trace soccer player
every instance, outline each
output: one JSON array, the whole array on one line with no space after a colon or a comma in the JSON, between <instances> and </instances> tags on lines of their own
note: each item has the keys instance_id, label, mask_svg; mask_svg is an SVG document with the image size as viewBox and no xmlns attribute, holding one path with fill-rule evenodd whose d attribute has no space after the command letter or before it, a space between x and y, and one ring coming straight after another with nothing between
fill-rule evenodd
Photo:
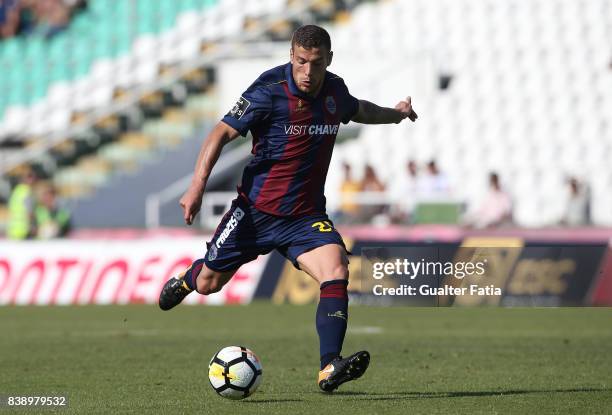
<instances>
[{"instance_id":1,"label":"soccer player","mask_svg":"<svg viewBox=\"0 0 612 415\"><path fill-rule=\"evenodd\" d=\"M191 225L200 209L207 181L224 145L241 135L245 137L250 130L253 137L252 158L244 170L237 197L223 218L207 247L206 257L197 260L177 278L172 278L164 285L158 303L163 310L169 310L194 291L206 295L217 292L229 281L240 266L276 249L298 268L306 272L320 284L320 298L316 315L316 326L320 341L320 370L317 384L323 391L331 392L343 383L361 377L368 366L370 357L367 351L358 352L346 358L340 356L348 320L348 266L347 251L341 237L326 214L324 191L325 181L339 124L351 121L369 124L398 123L407 118L415 122L417 115L412 109L410 97L391 108L384 108L364 100L358 100L350 94L342 78L327 71L333 56L329 34L322 27L307 25L296 29L291 41L290 62L264 72L243 94L229 112L212 130L201 147L191 185L180 200L186 224Z\"/></svg>"}]
</instances>

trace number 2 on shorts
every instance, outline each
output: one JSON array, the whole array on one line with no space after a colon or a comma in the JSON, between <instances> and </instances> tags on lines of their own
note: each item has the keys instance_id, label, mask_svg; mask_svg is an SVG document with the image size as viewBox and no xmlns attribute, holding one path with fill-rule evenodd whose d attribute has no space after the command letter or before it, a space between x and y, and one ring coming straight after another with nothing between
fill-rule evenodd
<instances>
[{"instance_id":1,"label":"number 2 on shorts","mask_svg":"<svg viewBox=\"0 0 612 415\"><path fill-rule=\"evenodd\" d=\"M328 221L320 221L312 224L311 227L318 227L319 232L331 232L333 228L332 227L331 223Z\"/></svg>"}]
</instances>

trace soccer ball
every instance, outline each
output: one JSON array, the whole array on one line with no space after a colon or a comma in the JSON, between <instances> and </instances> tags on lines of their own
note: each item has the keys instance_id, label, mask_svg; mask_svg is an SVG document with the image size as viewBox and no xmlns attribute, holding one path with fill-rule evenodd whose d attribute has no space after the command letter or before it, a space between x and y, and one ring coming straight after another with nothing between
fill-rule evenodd
<instances>
[{"instance_id":1,"label":"soccer ball","mask_svg":"<svg viewBox=\"0 0 612 415\"><path fill-rule=\"evenodd\" d=\"M241 346L230 346L222 349L214 355L209 364L209 380L211 385L216 392L223 397L236 400L244 399L254 393L261 382L262 376L262 368L259 358L250 350Z\"/></svg>"}]
</instances>

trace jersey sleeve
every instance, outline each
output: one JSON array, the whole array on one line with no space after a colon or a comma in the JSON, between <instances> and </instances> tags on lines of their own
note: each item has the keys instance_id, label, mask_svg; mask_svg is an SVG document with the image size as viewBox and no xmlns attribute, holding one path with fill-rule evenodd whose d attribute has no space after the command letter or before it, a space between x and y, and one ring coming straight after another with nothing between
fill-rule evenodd
<instances>
[{"instance_id":1,"label":"jersey sleeve","mask_svg":"<svg viewBox=\"0 0 612 415\"><path fill-rule=\"evenodd\" d=\"M268 89L256 82L247 89L237 101L229 112L223 117L222 121L229 125L238 131L244 137L252 127L269 117L272 107L272 103L270 93Z\"/></svg>"},{"instance_id":2,"label":"jersey sleeve","mask_svg":"<svg viewBox=\"0 0 612 415\"><path fill-rule=\"evenodd\" d=\"M341 118L342 123L347 124L357 113L359 109L359 100L350 94L346 85L343 80L340 80L339 94L341 98L343 111Z\"/></svg>"}]
</instances>

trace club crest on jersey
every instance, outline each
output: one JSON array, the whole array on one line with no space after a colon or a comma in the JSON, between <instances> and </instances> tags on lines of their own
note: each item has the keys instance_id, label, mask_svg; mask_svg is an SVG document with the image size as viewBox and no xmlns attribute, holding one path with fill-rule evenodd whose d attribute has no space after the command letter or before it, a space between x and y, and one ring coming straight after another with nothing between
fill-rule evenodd
<instances>
[{"instance_id":1,"label":"club crest on jersey","mask_svg":"<svg viewBox=\"0 0 612 415\"><path fill-rule=\"evenodd\" d=\"M327 96L325 99L325 104L327 109L330 114L335 114L337 109L335 100L334 100L333 96Z\"/></svg>"},{"instance_id":2,"label":"club crest on jersey","mask_svg":"<svg viewBox=\"0 0 612 415\"><path fill-rule=\"evenodd\" d=\"M251 104L247 99L241 96L231 109L229 115L238 120L240 120L248 108Z\"/></svg>"}]
</instances>

